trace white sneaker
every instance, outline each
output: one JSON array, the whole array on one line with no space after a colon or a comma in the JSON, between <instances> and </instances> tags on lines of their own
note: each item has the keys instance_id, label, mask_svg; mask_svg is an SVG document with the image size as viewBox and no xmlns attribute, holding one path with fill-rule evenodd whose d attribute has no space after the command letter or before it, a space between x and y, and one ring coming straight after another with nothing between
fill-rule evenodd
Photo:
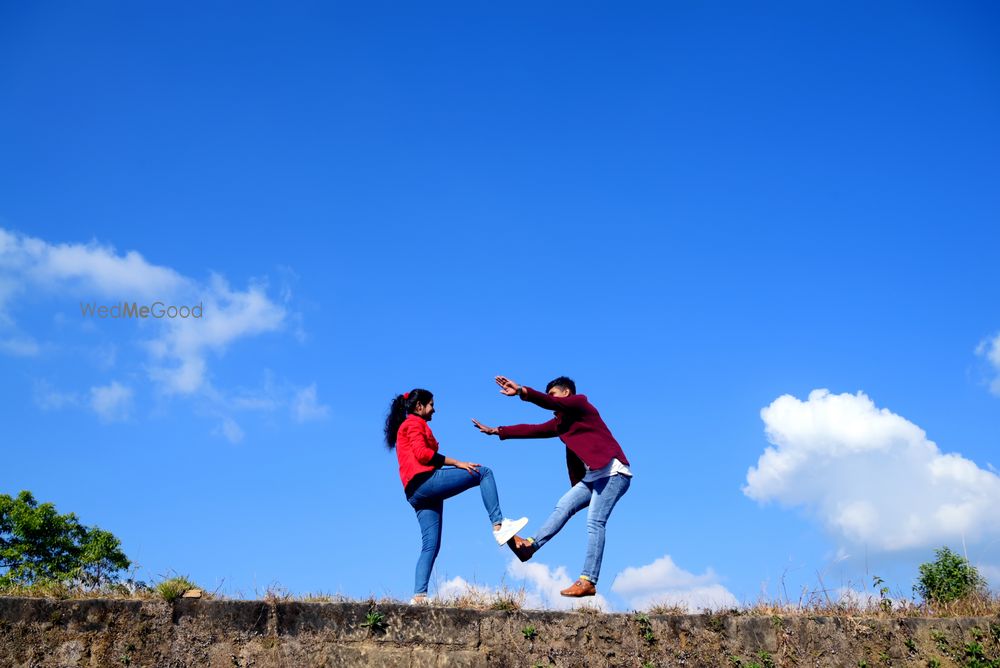
<instances>
[{"instance_id":1,"label":"white sneaker","mask_svg":"<svg viewBox=\"0 0 1000 668\"><path fill-rule=\"evenodd\" d=\"M429 601L427 596L422 596L420 597L414 597L409 600L409 605L415 605L424 606L429 605Z\"/></svg>"},{"instance_id":2,"label":"white sneaker","mask_svg":"<svg viewBox=\"0 0 1000 668\"><path fill-rule=\"evenodd\" d=\"M498 545L503 545L512 538L523 528L528 524L528 517L523 517L517 520L512 520L504 518L499 529L492 532Z\"/></svg>"}]
</instances>

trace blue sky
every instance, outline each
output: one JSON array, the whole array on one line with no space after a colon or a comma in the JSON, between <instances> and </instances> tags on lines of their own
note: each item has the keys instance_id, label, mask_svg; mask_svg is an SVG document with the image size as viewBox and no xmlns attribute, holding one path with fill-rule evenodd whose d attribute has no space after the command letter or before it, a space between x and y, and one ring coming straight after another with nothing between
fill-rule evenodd
<instances>
[{"instance_id":1,"label":"blue sky","mask_svg":"<svg viewBox=\"0 0 1000 668\"><path fill-rule=\"evenodd\" d=\"M569 374L600 410L633 463L636 481L612 517L600 588L606 607L625 610L659 600L705 604L799 595L802 588L868 588L875 573L908 595L918 566L942 544L965 550L995 583L1000 582L1000 480L994 468L1000 423L1000 316L996 308L1000 158L1000 14L991 3L641 3L260 5L108 3L72 6L4 3L0 11L0 397L5 423L0 493L25 490L117 535L147 581L175 571L228 595L253 597L267 590L409 597L420 534L379 431L390 397L418 385L436 393L435 431L445 454L494 468L505 512L539 525L567 484L558 441L498 442L472 430L469 417L494 425L545 419L544 411L500 396L490 381L497 372L533 386ZM539 605L562 605L551 592L581 567L586 527L579 516L524 569L495 547L477 494L449 501L434 585L442 595L468 584L524 587ZM79 304L159 300L207 307L202 322L84 319Z\"/></svg>"}]
</instances>

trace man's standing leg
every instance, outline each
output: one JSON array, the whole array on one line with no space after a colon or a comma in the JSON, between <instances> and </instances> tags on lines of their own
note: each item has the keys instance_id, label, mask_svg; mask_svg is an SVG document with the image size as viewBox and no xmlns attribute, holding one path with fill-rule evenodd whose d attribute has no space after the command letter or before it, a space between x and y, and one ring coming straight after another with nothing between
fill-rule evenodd
<instances>
[{"instance_id":1,"label":"man's standing leg","mask_svg":"<svg viewBox=\"0 0 1000 668\"><path fill-rule=\"evenodd\" d=\"M605 543L606 525L609 517L614 507L630 486L631 478L624 475L615 475L594 481L594 492L590 501L587 523L588 533L588 546L581 577L596 586L598 580L602 562Z\"/></svg>"},{"instance_id":2,"label":"man's standing leg","mask_svg":"<svg viewBox=\"0 0 1000 668\"><path fill-rule=\"evenodd\" d=\"M623 474L607 477L592 482L593 490L588 512L588 545L581 577L568 588L561 591L561 595L571 597L581 597L595 595L604 549L606 524L612 510L617 502L630 486L631 479Z\"/></svg>"}]
</instances>

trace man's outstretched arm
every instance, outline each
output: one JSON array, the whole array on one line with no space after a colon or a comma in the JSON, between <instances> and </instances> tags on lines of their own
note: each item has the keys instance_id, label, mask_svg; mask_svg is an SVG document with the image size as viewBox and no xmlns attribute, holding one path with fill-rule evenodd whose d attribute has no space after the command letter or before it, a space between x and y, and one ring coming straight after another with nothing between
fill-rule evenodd
<instances>
[{"instance_id":1,"label":"man's outstretched arm","mask_svg":"<svg viewBox=\"0 0 1000 668\"><path fill-rule=\"evenodd\" d=\"M488 427L473 418L472 422L483 434L499 436L501 440L515 438L547 438L559 435L557 429L560 421L557 417L545 423L539 424L524 424L496 427Z\"/></svg>"},{"instance_id":2,"label":"man's outstretched arm","mask_svg":"<svg viewBox=\"0 0 1000 668\"><path fill-rule=\"evenodd\" d=\"M564 397L556 397L519 384L503 376L498 376L494 379L500 387L501 393L507 396L519 396L523 401L528 401L546 409L558 411L570 411L582 409L587 403L586 397L582 395L571 395Z\"/></svg>"}]
</instances>

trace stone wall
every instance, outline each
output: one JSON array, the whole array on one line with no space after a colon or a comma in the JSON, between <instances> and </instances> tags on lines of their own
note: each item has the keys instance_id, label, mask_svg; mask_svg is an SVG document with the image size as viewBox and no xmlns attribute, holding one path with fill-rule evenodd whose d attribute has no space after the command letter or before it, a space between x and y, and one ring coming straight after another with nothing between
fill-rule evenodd
<instances>
[{"instance_id":1,"label":"stone wall","mask_svg":"<svg viewBox=\"0 0 1000 668\"><path fill-rule=\"evenodd\" d=\"M477 611L453 608L359 603L310 603L181 599L175 602L114 600L66 600L0 597L0 668L80 667L249 668L360 666L409 667L537 666L728 667L828 666L832 667L883 666L1000 667L1000 618L950 618L757 617L742 615L645 616L630 614Z\"/></svg>"}]
</instances>

